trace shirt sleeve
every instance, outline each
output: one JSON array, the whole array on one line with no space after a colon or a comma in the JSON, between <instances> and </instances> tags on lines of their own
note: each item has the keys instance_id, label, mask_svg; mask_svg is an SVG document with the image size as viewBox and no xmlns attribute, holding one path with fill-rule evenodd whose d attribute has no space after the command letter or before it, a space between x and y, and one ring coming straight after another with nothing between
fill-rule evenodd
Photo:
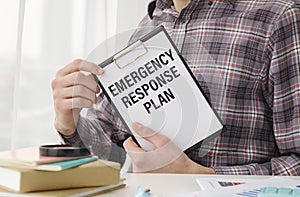
<instances>
[{"instance_id":1,"label":"shirt sleeve","mask_svg":"<svg viewBox=\"0 0 300 197\"><path fill-rule=\"evenodd\" d=\"M300 175L300 13L299 9L291 7L283 13L275 24L274 27L269 36L268 54L265 61L269 61L268 76L265 77L266 91L265 95L268 95L266 99L273 111L273 127L274 135L280 155L271 159L269 162L263 163L254 163L247 165L238 166L214 167L217 174L233 174L268 175Z\"/></svg>"},{"instance_id":2,"label":"shirt sleeve","mask_svg":"<svg viewBox=\"0 0 300 197\"><path fill-rule=\"evenodd\" d=\"M74 134L70 136L65 136L61 135L63 141L67 144L78 145L82 145L88 147L92 150L93 154L97 155L101 159L119 162L122 164L125 160L126 154L123 148L123 141L127 139L129 135L126 130L124 125L112 107L110 103L103 93L98 96L98 100L96 105L88 110L85 116L80 115L78 121L76 130Z\"/></svg>"}]
</instances>

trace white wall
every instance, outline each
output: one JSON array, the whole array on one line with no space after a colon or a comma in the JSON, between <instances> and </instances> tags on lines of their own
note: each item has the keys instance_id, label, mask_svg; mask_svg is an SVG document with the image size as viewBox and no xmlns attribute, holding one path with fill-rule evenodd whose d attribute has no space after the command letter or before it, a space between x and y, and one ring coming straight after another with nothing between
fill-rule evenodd
<instances>
[{"instance_id":1,"label":"white wall","mask_svg":"<svg viewBox=\"0 0 300 197\"><path fill-rule=\"evenodd\" d=\"M58 138L53 126L54 117L54 113L51 88L51 82L55 75L56 71L64 65L76 58L85 58L91 50L106 39L117 33L125 30L134 28L138 22L146 13L148 0L130 0L126 1L120 0L48 0L21 0L19 1L0 1L0 78L1 76L0 85L0 150L57 142ZM22 41L17 44L18 24L20 28L20 15L19 2L25 3L24 12L24 16L23 31L21 35ZM18 60L18 50L21 56ZM129 11L128 4L132 5Z\"/></svg>"},{"instance_id":2,"label":"white wall","mask_svg":"<svg viewBox=\"0 0 300 197\"><path fill-rule=\"evenodd\" d=\"M119 0L118 3L117 27L117 32L121 32L132 28L136 26L140 20L141 19L147 14L147 7L149 0L129 0L125 1Z\"/></svg>"}]
</instances>

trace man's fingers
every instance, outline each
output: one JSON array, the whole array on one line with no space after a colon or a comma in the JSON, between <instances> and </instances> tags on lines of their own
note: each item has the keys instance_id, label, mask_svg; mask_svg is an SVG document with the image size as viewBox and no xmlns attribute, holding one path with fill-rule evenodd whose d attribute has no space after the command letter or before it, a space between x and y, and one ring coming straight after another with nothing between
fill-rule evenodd
<instances>
[{"instance_id":1,"label":"man's fingers","mask_svg":"<svg viewBox=\"0 0 300 197\"><path fill-rule=\"evenodd\" d=\"M144 138L150 137L158 133L156 133L156 132L151 129L147 127L146 127L140 123L138 122L133 122L132 126L133 130L137 132L139 135L140 136Z\"/></svg>"},{"instance_id":2,"label":"man's fingers","mask_svg":"<svg viewBox=\"0 0 300 197\"><path fill-rule=\"evenodd\" d=\"M56 99L54 102L55 108L59 111L68 111L74 109L89 108L93 105L94 101L93 103L91 100L80 97L75 97L77 98L60 99Z\"/></svg>"},{"instance_id":3,"label":"man's fingers","mask_svg":"<svg viewBox=\"0 0 300 197\"><path fill-rule=\"evenodd\" d=\"M96 93L99 93L100 92L100 88L99 88L98 84L95 79L93 75L90 74L89 77L93 80L91 81L95 81L96 83Z\"/></svg>"},{"instance_id":4,"label":"man's fingers","mask_svg":"<svg viewBox=\"0 0 300 197\"><path fill-rule=\"evenodd\" d=\"M156 146L154 147L161 147L165 145L171 141L166 137L167 136L162 135L143 125L137 122L134 122L132 125L133 130L140 136L144 138L150 142Z\"/></svg>"},{"instance_id":5,"label":"man's fingers","mask_svg":"<svg viewBox=\"0 0 300 197\"><path fill-rule=\"evenodd\" d=\"M124 148L126 151L127 152L145 152L144 150L139 147L138 146L134 141L131 136L130 138L129 136L129 138L125 140L123 144Z\"/></svg>"},{"instance_id":6,"label":"man's fingers","mask_svg":"<svg viewBox=\"0 0 300 197\"><path fill-rule=\"evenodd\" d=\"M96 75L102 75L104 72L104 70L96 64L94 64L94 63L79 59L76 59L66 66L58 71L56 75L56 77L60 77L65 76L71 73L80 71L84 71L92 73Z\"/></svg>"},{"instance_id":7,"label":"man's fingers","mask_svg":"<svg viewBox=\"0 0 300 197\"><path fill-rule=\"evenodd\" d=\"M80 65L79 69L80 71L84 71L95 74L96 75L102 75L104 73L104 69L99 66L98 65L87 61L83 61Z\"/></svg>"},{"instance_id":8,"label":"man's fingers","mask_svg":"<svg viewBox=\"0 0 300 197\"><path fill-rule=\"evenodd\" d=\"M52 85L53 89L55 86L56 88L63 87L70 87L76 85L80 85L84 86L97 93L99 92L99 88L97 82L91 76L87 76L82 73L78 72L74 72L76 73L71 73L67 75L62 78L57 78L53 81Z\"/></svg>"},{"instance_id":9,"label":"man's fingers","mask_svg":"<svg viewBox=\"0 0 300 197\"><path fill-rule=\"evenodd\" d=\"M65 88L60 91L54 91L53 94L55 97L65 99L80 97L87 99L94 103L96 101L95 98L96 95L94 91L92 91L84 86L76 85L77 86L69 87Z\"/></svg>"}]
</instances>

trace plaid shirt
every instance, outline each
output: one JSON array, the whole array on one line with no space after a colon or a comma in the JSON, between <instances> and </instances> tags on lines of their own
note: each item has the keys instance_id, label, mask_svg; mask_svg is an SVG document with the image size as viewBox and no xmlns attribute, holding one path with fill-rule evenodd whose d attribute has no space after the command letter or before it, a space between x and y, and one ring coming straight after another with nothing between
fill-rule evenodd
<instances>
[{"instance_id":1,"label":"plaid shirt","mask_svg":"<svg viewBox=\"0 0 300 197\"><path fill-rule=\"evenodd\" d=\"M226 128L204 157L199 149L187 155L193 160L202 165L213 167L217 174L300 175L300 12L294 1L286 0L271 1L267 0L223 0L217 1L193 0L179 14L174 8L171 0L158 0L149 4L148 14L140 23L140 27L163 25L167 30L196 77L201 75L208 87L211 103L223 121ZM76 133L72 136L64 139L68 143L84 143L92 146L94 152L104 159L119 160L123 161L126 153L114 143L121 145L124 139L129 136L124 134L125 128L106 98L100 95L97 106L89 111L87 118L80 117ZM134 37L146 33L141 31L136 33Z\"/></svg>"}]
</instances>

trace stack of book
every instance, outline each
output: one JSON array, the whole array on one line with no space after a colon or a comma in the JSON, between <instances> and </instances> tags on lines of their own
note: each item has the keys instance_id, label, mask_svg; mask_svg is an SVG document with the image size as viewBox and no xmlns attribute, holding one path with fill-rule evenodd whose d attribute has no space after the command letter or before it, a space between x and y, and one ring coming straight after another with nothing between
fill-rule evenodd
<instances>
[{"instance_id":1,"label":"stack of book","mask_svg":"<svg viewBox=\"0 0 300 197\"><path fill-rule=\"evenodd\" d=\"M31 147L29 148L17 149L15 150L0 152L0 187L6 190L23 193L27 192L74 188L103 186L116 185L120 185L120 164L118 163L108 161L100 160L95 156L75 157L57 157L39 156L39 147Z\"/></svg>"}]
</instances>

